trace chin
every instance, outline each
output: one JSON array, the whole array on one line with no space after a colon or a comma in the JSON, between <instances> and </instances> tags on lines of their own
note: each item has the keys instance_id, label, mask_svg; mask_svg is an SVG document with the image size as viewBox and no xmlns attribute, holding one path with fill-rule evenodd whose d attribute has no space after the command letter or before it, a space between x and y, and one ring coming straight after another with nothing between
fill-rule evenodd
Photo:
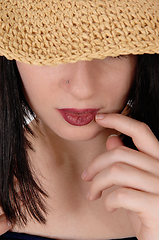
<instances>
[{"instance_id":1,"label":"chin","mask_svg":"<svg viewBox=\"0 0 159 240\"><path fill-rule=\"evenodd\" d=\"M99 126L96 122L83 126L70 126L62 129L62 131L56 131L56 134L60 137L66 140L71 141L75 141L79 142L84 141L88 141L93 139L98 136L101 132L102 130L103 132L103 127Z\"/></svg>"}]
</instances>

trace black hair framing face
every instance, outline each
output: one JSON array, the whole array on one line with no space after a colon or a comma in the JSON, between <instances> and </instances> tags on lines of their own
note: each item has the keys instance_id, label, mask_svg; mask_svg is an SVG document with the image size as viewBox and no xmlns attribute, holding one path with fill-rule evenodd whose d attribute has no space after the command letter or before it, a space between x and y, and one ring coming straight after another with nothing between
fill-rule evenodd
<instances>
[{"instance_id":1,"label":"black hair framing face","mask_svg":"<svg viewBox=\"0 0 159 240\"><path fill-rule=\"evenodd\" d=\"M33 133L29 127L26 120L26 116L30 114L35 117L33 112L27 103L23 94L21 79L15 61L9 61L4 57L0 57L0 116L1 114L0 123L0 197L0 204L8 220L15 224L15 222L26 224L27 221L25 211L27 211L31 217L33 217L40 222L46 222L43 213L47 213L46 212L42 197L46 196L43 190L38 185L32 170L30 166L29 159L27 155L27 147L32 148L26 137L26 132L33 135ZM21 203L23 203L23 210L22 212Z\"/></svg>"},{"instance_id":2,"label":"black hair framing face","mask_svg":"<svg viewBox=\"0 0 159 240\"><path fill-rule=\"evenodd\" d=\"M4 57L0 57L0 137L0 204L5 214L7 219L13 223L17 223L26 224L27 220L25 212L27 211L31 217L40 222L45 223L45 217L46 211L44 198L48 196L41 187L37 179L32 170L27 153L27 148L32 148L25 135L26 132L34 135L26 121L26 117L31 115L36 119L24 96L22 89L22 82L15 61L9 61ZM159 55L155 54L153 55L145 54L138 56L136 74L130 97L133 105L128 107L128 116L146 123L151 129L159 140L159 59ZM122 139L125 145L132 148L135 148L130 137L122 135ZM20 202L24 202L22 211ZM18 189L15 185L15 182L18 186Z\"/></svg>"}]
</instances>

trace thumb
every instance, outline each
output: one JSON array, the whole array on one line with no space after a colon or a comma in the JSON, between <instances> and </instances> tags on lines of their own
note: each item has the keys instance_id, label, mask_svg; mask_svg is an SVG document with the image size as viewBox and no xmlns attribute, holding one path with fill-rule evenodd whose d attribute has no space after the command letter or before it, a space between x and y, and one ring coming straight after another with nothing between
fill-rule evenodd
<instances>
[{"instance_id":1,"label":"thumb","mask_svg":"<svg viewBox=\"0 0 159 240\"><path fill-rule=\"evenodd\" d=\"M121 139L116 135L110 135L107 140L106 143L106 147L107 151L113 150L112 149L117 147L120 146L124 146L124 145Z\"/></svg>"}]
</instances>

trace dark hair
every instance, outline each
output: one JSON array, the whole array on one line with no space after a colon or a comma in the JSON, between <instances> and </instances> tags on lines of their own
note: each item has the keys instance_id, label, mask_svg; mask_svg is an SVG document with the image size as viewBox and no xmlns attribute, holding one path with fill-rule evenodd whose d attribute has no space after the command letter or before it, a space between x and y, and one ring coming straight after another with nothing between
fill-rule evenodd
<instances>
[{"instance_id":1,"label":"dark hair","mask_svg":"<svg viewBox=\"0 0 159 240\"><path fill-rule=\"evenodd\" d=\"M131 105L127 107L127 115L135 119L145 123L148 125L158 140L159 140L159 84L159 54L146 54L142 55L138 55L136 73L133 86L131 91L130 100ZM122 134L122 139L125 145L132 148L136 149L130 137L123 135Z\"/></svg>"},{"instance_id":2,"label":"dark hair","mask_svg":"<svg viewBox=\"0 0 159 240\"><path fill-rule=\"evenodd\" d=\"M27 153L27 149L30 148L33 150L31 145L26 138L26 132L34 136L34 135L26 121L26 117L32 116L37 121L34 113L27 103L22 90L22 82L15 61L9 61L4 57L0 57L0 128L0 204L5 214L7 219L13 223L18 223L18 222L26 224L27 220L25 215L25 211L21 209L20 201L24 203L24 209L28 212L31 217L36 219L44 224L46 211L44 199L47 195L42 188L32 169ZM144 122L149 125L155 135L159 140L159 112L158 108L159 104L159 55L156 54L152 55L145 54L143 55L139 55L134 83L130 97L134 107L129 107L128 111L128 115L134 118ZM130 147L134 147L131 138L124 136L123 137L124 144ZM19 193L15 185L15 181L18 185Z\"/></svg>"},{"instance_id":3,"label":"dark hair","mask_svg":"<svg viewBox=\"0 0 159 240\"><path fill-rule=\"evenodd\" d=\"M45 219L43 215L46 211L42 196L46 196L46 194L42 189L35 176L27 155L27 148L33 149L26 137L26 133L29 133L34 136L34 134L27 123L27 117L30 118L30 116L36 119L35 115L25 99L22 89L22 82L15 61L9 61L4 57L0 57L0 127L0 204L8 220L13 224L17 223L26 224L27 220L25 212L27 211L31 217L33 217L39 221L44 223ZM22 212L21 203L24 207Z\"/></svg>"}]
</instances>

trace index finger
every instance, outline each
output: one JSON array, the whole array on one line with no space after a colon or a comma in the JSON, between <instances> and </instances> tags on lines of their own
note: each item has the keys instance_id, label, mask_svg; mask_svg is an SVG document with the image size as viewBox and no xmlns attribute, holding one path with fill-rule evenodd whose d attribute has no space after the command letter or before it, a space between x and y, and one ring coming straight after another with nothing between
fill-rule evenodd
<instances>
[{"instance_id":1,"label":"index finger","mask_svg":"<svg viewBox=\"0 0 159 240\"><path fill-rule=\"evenodd\" d=\"M96 122L103 127L115 129L120 132L131 137L134 143L138 150L150 156L155 158L159 158L159 143L157 139L154 135L149 127L144 123L133 119L129 117L125 116L121 114L111 113L113 114L97 114L96 117Z\"/></svg>"}]
</instances>

